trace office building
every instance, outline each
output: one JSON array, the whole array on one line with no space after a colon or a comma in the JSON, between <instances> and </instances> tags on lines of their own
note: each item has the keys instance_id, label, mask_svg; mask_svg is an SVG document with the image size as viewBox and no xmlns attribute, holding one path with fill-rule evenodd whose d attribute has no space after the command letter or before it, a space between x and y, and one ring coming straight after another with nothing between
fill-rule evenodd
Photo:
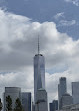
<instances>
[{"instance_id":1,"label":"office building","mask_svg":"<svg viewBox=\"0 0 79 111\"><path fill-rule=\"evenodd\" d=\"M79 102L79 82L72 82L72 92L73 102L74 104L78 104Z\"/></svg>"},{"instance_id":2,"label":"office building","mask_svg":"<svg viewBox=\"0 0 79 111\"><path fill-rule=\"evenodd\" d=\"M32 111L35 111L35 105L33 101L32 104Z\"/></svg>"},{"instance_id":3,"label":"office building","mask_svg":"<svg viewBox=\"0 0 79 111\"><path fill-rule=\"evenodd\" d=\"M49 107L50 111L54 111L58 110L58 100L53 100L53 102L49 104Z\"/></svg>"},{"instance_id":4,"label":"office building","mask_svg":"<svg viewBox=\"0 0 79 111\"><path fill-rule=\"evenodd\" d=\"M37 90L41 88L45 89L45 60L43 55L41 54L39 54L39 37L38 40L38 55L37 53L34 57L34 100L36 103L36 96Z\"/></svg>"},{"instance_id":5,"label":"office building","mask_svg":"<svg viewBox=\"0 0 79 111\"><path fill-rule=\"evenodd\" d=\"M32 106L31 93L27 92L23 92L22 95L22 104L24 111L31 111L32 107Z\"/></svg>"},{"instance_id":6,"label":"office building","mask_svg":"<svg viewBox=\"0 0 79 111\"><path fill-rule=\"evenodd\" d=\"M66 79L65 77L61 77L59 81L58 88L58 108L61 109L61 97L67 92Z\"/></svg>"},{"instance_id":7,"label":"office building","mask_svg":"<svg viewBox=\"0 0 79 111\"><path fill-rule=\"evenodd\" d=\"M4 111L6 111L6 97L10 96L12 100L12 109L16 108L15 107L15 102L18 97L21 101L21 88L17 87L5 87L4 98Z\"/></svg>"},{"instance_id":8,"label":"office building","mask_svg":"<svg viewBox=\"0 0 79 111\"><path fill-rule=\"evenodd\" d=\"M61 98L61 110L62 108L62 107L73 104L73 100L72 96L69 95L71 94L65 93Z\"/></svg>"},{"instance_id":9,"label":"office building","mask_svg":"<svg viewBox=\"0 0 79 111\"><path fill-rule=\"evenodd\" d=\"M48 106L47 97L47 93L45 89L41 88L42 89L37 90L36 97L35 110L36 111L48 111Z\"/></svg>"},{"instance_id":10,"label":"office building","mask_svg":"<svg viewBox=\"0 0 79 111\"><path fill-rule=\"evenodd\" d=\"M62 110L63 111L79 111L79 104L71 104L73 105L68 105L63 107Z\"/></svg>"}]
</instances>

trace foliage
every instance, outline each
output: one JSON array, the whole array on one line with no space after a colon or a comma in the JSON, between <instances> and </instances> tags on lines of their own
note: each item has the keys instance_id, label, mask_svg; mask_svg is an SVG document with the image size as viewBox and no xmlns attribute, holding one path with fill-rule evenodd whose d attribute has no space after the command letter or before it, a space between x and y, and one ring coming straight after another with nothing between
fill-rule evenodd
<instances>
[{"instance_id":1,"label":"foliage","mask_svg":"<svg viewBox=\"0 0 79 111\"><path fill-rule=\"evenodd\" d=\"M7 96L6 99L6 111L12 111L12 100L10 96Z\"/></svg>"},{"instance_id":2,"label":"foliage","mask_svg":"<svg viewBox=\"0 0 79 111\"><path fill-rule=\"evenodd\" d=\"M1 111L3 106L0 98L0 111Z\"/></svg>"},{"instance_id":3,"label":"foliage","mask_svg":"<svg viewBox=\"0 0 79 111\"><path fill-rule=\"evenodd\" d=\"M19 98L17 98L15 104L15 106L14 111L23 111L23 108L21 102Z\"/></svg>"}]
</instances>

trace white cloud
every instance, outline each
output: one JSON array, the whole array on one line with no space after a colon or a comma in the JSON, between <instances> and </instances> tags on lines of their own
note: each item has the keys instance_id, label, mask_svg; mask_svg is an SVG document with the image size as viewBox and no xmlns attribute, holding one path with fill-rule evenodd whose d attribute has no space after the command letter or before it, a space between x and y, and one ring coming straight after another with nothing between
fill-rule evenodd
<instances>
[{"instance_id":1,"label":"white cloud","mask_svg":"<svg viewBox=\"0 0 79 111\"><path fill-rule=\"evenodd\" d=\"M79 6L79 0L64 0L67 2L73 3L74 5Z\"/></svg>"},{"instance_id":2,"label":"white cloud","mask_svg":"<svg viewBox=\"0 0 79 111\"><path fill-rule=\"evenodd\" d=\"M71 26L76 24L76 20L66 21L68 20L62 20L60 21L58 26Z\"/></svg>"},{"instance_id":3,"label":"white cloud","mask_svg":"<svg viewBox=\"0 0 79 111\"><path fill-rule=\"evenodd\" d=\"M61 13L57 13L54 17L57 21L59 18L65 18L64 13L65 12L59 12Z\"/></svg>"},{"instance_id":4,"label":"white cloud","mask_svg":"<svg viewBox=\"0 0 79 111\"><path fill-rule=\"evenodd\" d=\"M50 102L54 97L57 98L57 86L59 77L64 76L66 76L68 79L68 83L69 85L71 81L79 81L79 67L78 69L79 63L79 40L75 40L75 41L70 37L67 34L58 32L58 31L56 28L56 24L53 22L46 22L42 23L36 22L32 22L29 18L17 15L0 10L0 71L11 71L11 73L4 74L0 74L0 83L1 87L0 91L2 92L4 87L7 86L18 86L22 87L22 90L25 91L32 91L33 93L33 58L34 56L37 52L37 41L38 33L40 36L40 45L41 53L43 53L45 57L46 63L46 69L51 70L53 67L57 69L57 67L61 69L62 71L58 73L55 71L54 70L52 75L49 74L50 70L47 74L46 72L46 84ZM75 20L70 23L68 22L69 25L71 25L75 24ZM18 73L13 73L15 71ZM67 23L66 21L65 25ZM65 71L63 70L64 68L65 70ZM29 83L29 88L28 86ZM66 66L66 70L65 68ZM18 83L17 81L18 79Z\"/></svg>"}]
</instances>

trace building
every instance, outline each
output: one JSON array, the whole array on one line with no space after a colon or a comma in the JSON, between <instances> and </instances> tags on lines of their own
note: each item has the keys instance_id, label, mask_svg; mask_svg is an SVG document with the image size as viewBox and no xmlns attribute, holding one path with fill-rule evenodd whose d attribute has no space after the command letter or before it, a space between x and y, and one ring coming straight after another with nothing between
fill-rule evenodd
<instances>
[{"instance_id":1,"label":"building","mask_svg":"<svg viewBox=\"0 0 79 111\"><path fill-rule=\"evenodd\" d=\"M31 111L32 107L32 106L31 93L29 92L23 92L22 95L22 104L24 111Z\"/></svg>"},{"instance_id":2,"label":"building","mask_svg":"<svg viewBox=\"0 0 79 111\"><path fill-rule=\"evenodd\" d=\"M32 104L32 111L35 111L35 105L33 101Z\"/></svg>"},{"instance_id":3,"label":"building","mask_svg":"<svg viewBox=\"0 0 79 111\"><path fill-rule=\"evenodd\" d=\"M73 102L74 104L78 104L79 102L79 82L72 82L72 92Z\"/></svg>"},{"instance_id":4,"label":"building","mask_svg":"<svg viewBox=\"0 0 79 111\"><path fill-rule=\"evenodd\" d=\"M45 89L42 88L38 90L36 94L36 100L35 107L35 111L48 111L48 106L47 97L47 93Z\"/></svg>"},{"instance_id":5,"label":"building","mask_svg":"<svg viewBox=\"0 0 79 111\"><path fill-rule=\"evenodd\" d=\"M41 54L37 54L36 56L35 54L34 61L34 100L36 103L36 94L38 89L43 88L45 89L45 60L43 55Z\"/></svg>"},{"instance_id":6,"label":"building","mask_svg":"<svg viewBox=\"0 0 79 111\"><path fill-rule=\"evenodd\" d=\"M73 105L68 105L63 107L62 110L63 111L79 111L79 104L71 104Z\"/></svg>"},{"instance_id":7,"label":"building","mask_svg":"<svg viewBox=\"0 0 79 111\"><path fill-rule=\"evenodd\" d=\"M9 96L11 97L12 101L12 109L16 108L15 107L15 102L18 97L21 101L21 88L17 87L5 87L4 98L4 111L6 111L6 97Z\"/></svg>"},{"instance_id":8,"label":"building","mask_svg":"<svg viewBox=\"0 0 79 111\"><path fill-rule=\"evenodd\" d=\"M50 108L49 107L50 111L54 111L58 110L58 100L53 100L53 102L49 104L49 106Z\"/></svg>"},{"instance_id":9,"label":"building","mask_svg":"<svg viewBox=\"0 0 79 111\"><path fill-rule=\"evenodd\" d=\"M65 93L61 98L61 108L65 106L73 104L73 100L72 96L69 95L71 94Z\"/></svg>"},{"instance_id":10,"label":"building","mask_svg":"<svg viewBox=\"0 0 79 111\"><path fill-rule=\"evenodd\" d=\"M65 77L61 77L59 81L58 88L58 108L61 109L61 99L62 95L63 95L67 92L66 79Z\"/></svg>"}]
</instances>

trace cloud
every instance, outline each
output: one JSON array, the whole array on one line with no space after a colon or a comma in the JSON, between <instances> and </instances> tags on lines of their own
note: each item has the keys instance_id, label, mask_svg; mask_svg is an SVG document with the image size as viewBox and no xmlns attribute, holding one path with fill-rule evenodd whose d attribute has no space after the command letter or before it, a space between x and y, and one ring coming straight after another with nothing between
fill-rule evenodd
<instances>
[{"instance_id":1,"label":"cloud","mask_svg":"<svg viewBox=\"0 0 79 111\"><path fill-rule=\"evenodd\" d=\"M71 26L77 24L76 21L76 20L67 21L65 20L60 20L58 27L59 26Z\"/></svg>"},{"instance_id":2,"label":"cloud","mask_svg":"<svg viewBox=\"0 0 79 111\"><path fill-rule=\"evenodd\" d=\"M79 0L64 0L67 2L73 3L74 5L79 6Z\"/></svg>"},{"instance_id":3,"label":"cloud","mask_svg":"<svg viewBox=\"0 0 79 111\"><path fill-rule=\"evenodd\" d=\"M57 20L60 18L65 18L64 13L65 12L60 12L62 13L58 13L53 17Z\"/></svg>"},{"instance_id":4,"label":"cloud","mask_svg":"<svg viewBox=\"0 0 79 111\"><path fill-rule=\"evenodd\" d=\"M5 86L20 86L22 89L22 91L29 91L33 92L33 58L34 56L37 52L37 45L38 33L40 37L40 53L42 53L45 57L46 66L46 70L48 70L48 72L46 72L46 88L48 92L49 97L49 101L51 101L55 98L53 97L57 98L57 86L59 78L59 77L64 76L66 76L68 79L68 87L71 81L79 81L79 67L78 69L79 63L79 40L75 40L75 41L69 36L65 33L61 33L57 31L56 24L53 22L46 22L42 23L36 22L32 22L32 20L26 17L18 15L13 14L6 11L0 10L0 72L2 71L3 73L0 73L0 85L1 85L0 92L3 92ZM71 25L75 24L75 21L73 20L74 21L64 22L65 26L66 24ZM57 71L57 68L62 71L59 72ZM54 71L50 72L54 67ZM4 71L5 72L7 73L4 74ZM7 72L9 71L10 73ZM29 83L29 88L28 86Z\"/></svg>"}]
</instances>

